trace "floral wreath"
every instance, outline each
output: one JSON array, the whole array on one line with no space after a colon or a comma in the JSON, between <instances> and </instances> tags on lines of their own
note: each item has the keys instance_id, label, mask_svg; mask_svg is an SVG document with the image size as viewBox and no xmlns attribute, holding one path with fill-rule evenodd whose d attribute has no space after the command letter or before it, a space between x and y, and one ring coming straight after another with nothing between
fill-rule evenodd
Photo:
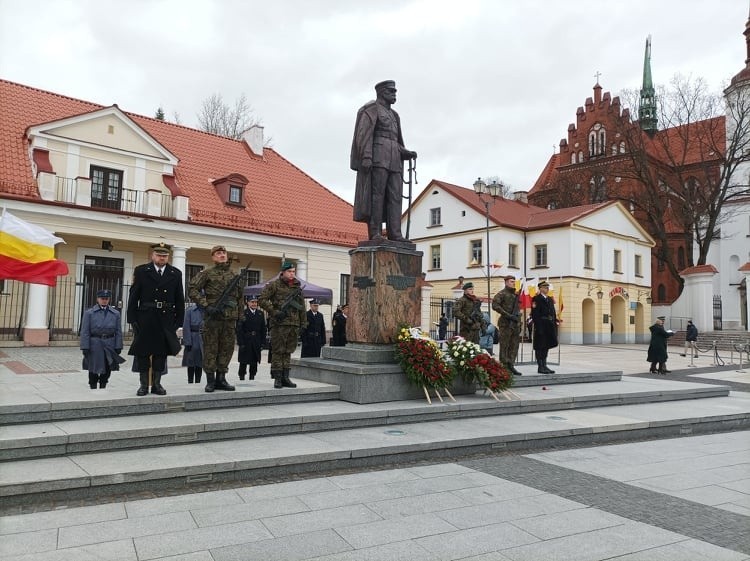
<instances>
[{"instance_id":1,"label":"floral wreath","mask_svg":"<svg viewBox=\"0 0 750 561\"><path fill-rule=\"evenodd\" d=\"M493 392L502 392L508 389L513 383L513 376L504 366L485 351L478 345L459 336L451 339L447 342L449 359L451 360L454 372L467 383L475 383Z\"/></svg>"},{"instance_id":2,"label":"floral wreath","mask_svg":"<svg viewBox=\"0 0 750 561\"><path fill-rule=\"evenodd\" d=\"M406 376L413 385L430 389L442 389L450 386L453 380L454 372L445 359L443 353L436 342L418 328L411 328L403 325L399 330L395 347L395 356Z\"/></svg>"}]
</instances>

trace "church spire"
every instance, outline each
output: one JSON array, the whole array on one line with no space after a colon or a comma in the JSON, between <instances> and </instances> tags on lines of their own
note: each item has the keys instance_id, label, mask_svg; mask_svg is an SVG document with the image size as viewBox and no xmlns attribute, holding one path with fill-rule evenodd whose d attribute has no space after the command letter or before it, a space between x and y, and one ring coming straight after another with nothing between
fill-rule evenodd
<instances>
[{"instance_id":1,"label":"church spire","mask_svg":"<svg viewBox=\"0 0 750 561\"><path fill-rule=\"evenodd\" d=\"M656 99L651 73L651 36L649 35L646 40L643 74L643 82L640 94L639 121L641 128L648 134L652 136L657 132Z\"/></svg>"}]
</instances>

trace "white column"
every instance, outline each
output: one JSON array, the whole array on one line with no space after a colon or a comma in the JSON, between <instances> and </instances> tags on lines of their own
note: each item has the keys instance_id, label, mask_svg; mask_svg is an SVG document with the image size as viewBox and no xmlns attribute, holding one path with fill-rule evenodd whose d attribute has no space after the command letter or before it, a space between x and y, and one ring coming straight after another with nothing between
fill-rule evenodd
<instances>
[{"instance_id":1,"label":"white column","mask_svg":"<svg viewBox=\"0 0 750 561\"><path fill-rule=\"evenodd\" d=\"M719 272L712 266L707 266L697 272L683 273L682 275L685 281L683 293L680 298L682 300L684 294L691 319L700 332L704 332L713 331L713 277Z\"/></svg>"},{"instance_id":2,"label":"white column","mask_svg":"<svg viewBox=\"0 0 750 561\"><path fill-rule=\"evenodd\" d=\"M49 342L49 333L47 321L48 297L48 285L30 284L28 298L26 318L26 323L24 327L23 339L26 346L48 346Z\"/></svg>"},{"instance_id":3,"label":"white column","mask_svg":"<svg viewBox=\"0 0 750 561\"><path fill-rule=\"evenodd\" d=\"M301 259L296 262L296 277L302 280L307 280L307 261Z\"/></svg>"},{"instance_id":4,"label":"white column","mask_svg":"<svg viewBox=\"0 0 750 561\"><path fill-rule=\"evenodd\" d=\"M431 295L433 288L431 285L423 284L421 287L421 302L420 319L422 332L430 333L433 327L430 322L431 304L430 306Z\"/></svg>"},{"instance_id":5,"label":"white column","mask_svg":"<svg viewBox=\"0 0 750 561\"><path fill-rule=\"evenodd\" d=\"M171 265L177 268L182 272L184 277L185 272L186 258L186 253L188 248L184 247L177 246L173 246L172 249Z\"/></svg>"},{"instance_id":6,"label":"white column","mask_svg":"<svg viewBox=\"0 0 750 561\"><path fill-rule=\"evenodd\" d=\"M745 314L746 322L746 330L750 333L750 271L743 271L744 275L746 291L746 316Z\"/></svg>"}]
</instances>

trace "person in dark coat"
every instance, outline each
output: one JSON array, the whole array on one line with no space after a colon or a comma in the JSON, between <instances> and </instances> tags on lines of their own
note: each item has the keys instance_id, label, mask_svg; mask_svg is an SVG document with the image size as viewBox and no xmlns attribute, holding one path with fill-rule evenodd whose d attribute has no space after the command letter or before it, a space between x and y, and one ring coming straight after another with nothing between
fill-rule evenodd
<instances>
[{"instance_id":1,"label":"person in dark coat","mask_svg":"<svg viewBox=\"0 0 750 561\"><path fill-rule=\"evenodd\" d=\"M197 304L193 303L186 309L183 325L183 343L184 349L182 361L182 366L187 367L187 373L188 383L201 383L203 363L203 339L202 335L203 325L203 311L198 308Z\"/></svg>"},{"instance_id":2,"label":"person in dark coat","mask_svg":"<svg viewBox=\"0 0 750 561\"><path fill-rule=\"evenodd\" d=\"M246 304L243 318L237 321L236 334L238 349L238 356L239 366L238 375L240 380L244 380L247 374L249 380L253 380L257 373L258 365L261 361L262 345L266 338L267 330L265 315L258 307L258 297L254 295L245 296Z\"/></svg>"},{"instance_id":3,"label":"person in dark coat","mask_svg":"<svg viewBox=\"0 0 750 561\"><path fill-rule=\"evenodd\" d=\"M658 364L658 374L665 375L672 372L666 369L666 363L668 358L667 349L667 342L668 338L674 335L673 331L664 329L665 316L659 316L656 321L649 329L651 333L651 338L648 350L647 361L651 363L650 368L650 373L657 374L657 362Z\"/></svg>"},{"instance_id":4,"label":"person in dark coat","mask_svg":"<svg viewBox=\"0 0 750 561\"><path fill-rule=\"evenodd\" d=\"M698 358L698 351L696 346L698 334L698 328L693 324L692 320L688 320L686 328L685 345L685 352L679 356L686 356L689 351L689 349L692 354L692 358Z\"/></svg>"},{"instance_id":5,"label":"person in dark coat","mask_svg":"<svg viewBox=\"0 0 750 561\"><path fill-rule=\"evenodd\" d=\"M344 346L347 344L346 329L348 309L348 304L343 304L339 314L332 319L332 346Z\"/></svg>"},{"instance_id":6,"label":"person in dark coat","mask_svg":"<svg viewBox=\"0 0 750 561\"><path fill-rule=\"evenodd\" d=\"M177 356L181 348L176 332L184 320L185 305L182 272L168 263L170 251L163 243L153 248L150 262L135 268L131 285L127 310L127 320L133 328L134 338L128 354L136 357L140 379L140 386L136 395L146 396L150 384L152 394L165 395L166 391L160 383L162 374L166 369L167 355Z\"/></svg>"},{"instance_id":7,"label":"person in dark coat","mask_svg":"<svg viewBox=\"0 0 750 561\"><path fill-rule=\"evenodd\" d=\"M532 300L532 304L531 317L533 321L534 329L534 334L533 347L535 351L538 367L538 373L555 373L547 365L548 350L558 346L557 329L558 322L556 316L554 301L548 296L549 288L548 282L543 281L538 284L539 292Z\"/></svg>"},{"instance_id":8,"label":"person in dark coat","mask_svg":"<svg viewBox=\"0 0 750 561\"><path fill-rule=\"evenodd\" d=\"M83 366L88 372L90 389L96 389L98 383L100 389L104 389L109 381L110 375L113 370L119 370L119 366L124 360L120 355L123 345L123 339L121 325L121 314L117 309L109 305L111 294L110 290L99 290L97 294L97 304L84 312L80 335L80 347L84 357Z\"/></svg>"},{"instance_id":9,"label":"person in dark coat","mask_svg":"<svg viewBox=\"0 0 750 561\"><path fill-rule=\"evenodd\" d=\"M302 340L301 355L302 358L309 357L321 357L321 348L325 345L326 339L326 329L324 317L319 311L319 306L320 302L316 299L310 300L310 308L306 314L307 324L303 327L301 335Z\"/></svg>"},{"instance_id":10,"label":"person in dark coat","mask_svg":"<svg viewBox=\"0 0 750 561\"><path fill-rule=\"evenodd\" d=\"M446 338L449 324L449 321L444 311L439 319L438 326L438 339L443 342Z\"/></svg>"}]
</instances>

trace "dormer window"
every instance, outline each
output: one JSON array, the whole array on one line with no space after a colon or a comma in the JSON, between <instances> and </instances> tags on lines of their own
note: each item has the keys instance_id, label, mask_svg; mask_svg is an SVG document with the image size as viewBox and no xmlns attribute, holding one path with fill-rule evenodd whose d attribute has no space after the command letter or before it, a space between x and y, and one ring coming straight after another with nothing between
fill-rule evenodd
<instances>
[{"instance_id":1,"label":"dormer window","mask_svg":"<svg viewBox=\"0 0 750 561\"><path fill-rule=\"evenodd\" d=\"M229 203L234 204L242 204L243 187L236 185L230 185L229 190Z\"/></svg>"},{"instance_id":2,"label":"dormer window","mask_svg":"<svg viewBox=\"0 0 750 561\"><path fill-rule=\"evenodd\" d=\"M245 177L239 174L229 174L231 175L212 181L220 198L226 205L244 207L245 191L248 181Z\"/></svg>"}]
</instances>

